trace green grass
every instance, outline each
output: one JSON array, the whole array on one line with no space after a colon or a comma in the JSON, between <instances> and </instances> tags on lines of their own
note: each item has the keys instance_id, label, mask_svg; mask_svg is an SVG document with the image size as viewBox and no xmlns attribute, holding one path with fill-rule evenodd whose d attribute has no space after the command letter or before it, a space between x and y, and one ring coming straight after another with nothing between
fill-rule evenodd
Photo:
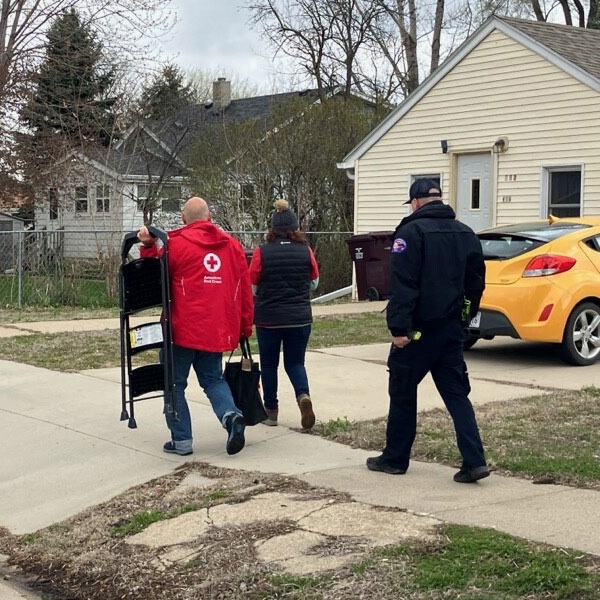
<instances>
[{"instance_id":1,"label":"green grass","mask_svg":"<svg viewBox=\"0 0 600 600\"><path fill-rule=\"evenodd\" d=\"M376 343L390 343L390 334L387 328L385 314L377 313L367 313L347 315L339 315L324 317L319 317L314 320L309 345L309 349L323 348L350 345L362 345Z\"/></svg>"},{"instance_id":2,"label":"green grass","mask_svg":"<svg viewBox=\"0 0 600 600\"><path fill-rule=\"evenodd\" d=\"M11 360L59 371L77 371L96 368L116 367L120 365L120 338L118 329L97 331L69 332L53 334L37 334L4 338L0 347L0 359ZM314 324L309 349L360 343L368 343L386 340L389 336L385 327L385 319L381 314L365 314L317 318ZM157 362L158 353L154 351L137 354L134 358L135 365ZM258 357L258 351L255 334L251 339L252 354ZM238 361L239 352L233 358ZM362 331L362 338L357 334Z\"/></svg>"},{"instance_id":3,"label":"green grass","mask_svg":"<svg viewBox=\"0 0 600 600\"><path fill-rule=\"evenodd\" d=\"M313 598L320 598L320 595L306 595L307 592L316 591L322 584L325 578L321 577L298 576L287 574L280 574L271 576L270 582L277 592L284 595L294 593L294 597L298 597L298 592L302 593L301 597L304 599Z\"/></svg>"},{"instance_id":4,"label":"green grass","mask_svg":"<svg viewBox=\"0 0 600 600\"><path fill-rule=\"evenodd\" d=\"M21 283L21 301L24 306L47 307L66 305L75 307L98 308L115 307L117 303L116 299L108 297L105 280L85 279L77 277L70 278L62 274L42 276L33 276L24 274ZM0 276L0 306L14 306L18 301L18 282L16 276Z\"/></svg>"},{"instance_id":5,"label":"green grass","mask_svg":"<svg viewBox=\"0 0 600 600\"><path fill-rule=\"evenodd\" d=\"M119 310L117 307L107 308L91 308L77 307L55 306L24 306L20 308L0 308L0 324L25 323L39 321L70 320L107 318L119 318Z\"/></svg>"},{"instance_id":6,"label":"green grass","mask_svg":"<svg viewBox=\"0 0 600 600\"><path fill-rule=\"evenodd\" d=\"M349 580L339 576L303 577L288 575L274 575L268 581L273 587L272 597L309 598L337 597L330 587L340 580L345 593L339 597L352 598L380 597L374 587L378 586L382 598L427 599L498 600L600 600L600 564L598 560L579 552L532 543L494 530L447 524L440 528L438 541L427 544L406 544L375 549L364 559L347 567Z\"/></svg>"},{"instance_id":7,"label":"green grass","mask_svg":"<svg viewBox=\"0 0 600 600\"><path fill-rule=\"evenodd\" d=\"M114 526L113 533L115 537L123 537L139 533L153 523L167 519L167 514L160 510L153 510L140 513L133 516L123 524L115 527Z\"/></svg>"},{"instance_id":8,"label":"green grass","mask_svg":"<svg viewBox=\"0 0 600 600\"><path fill-rule=\"evenodd\" d=\"M476 589L505 594L510 598L523 598L532 595L553 595L543 597L582 599L599 597L600 576L587 570L581 554L558 548L537 548L529 543L497 531L448 524L445 528L446 543L435 551L425 550L407 553L413 566L414 583L420 590L453 590L457 592Z\"/></svg>"},{"instance_id":9,"label":"green grass","mask_svg":"<svg viewBox=\"0 0 600 600\"><path fill-rule=\"evenodd\" d=\"M352 430L354 424L346 417L341 418L337 418L326 422L321 425L322 428L321 431L324 436L329 438L333 438L343 433L346 433Z\"/></svg>"},{"instance_id":10,"label":"green grass","mask_svg":"<svg viewBox=\"0 0 600 600\"><path fill-rule=\"evenodd\" d=\"M209 501L213 501L226 498L230 496L229 492L225 490L216 490L213 492L211 492L206 495L206 499Z\"/></svg>"},{"instance_id":11,"label":"green grass","mask_svg":"<svg viewBox=\"0 0 600 600\"><path fill-rule=\"evenodd\" d=\"M134 515L122 524L118 525L113 528L113 535L116 537L124 537L139 533L155 522L171 519L185 513L194 512L198 510L200 506L194 504L190 504L167 512L160 510L145 511Z\"/></svg>"},{"instance_id":12,"label":"green grass","mask_svg":"<svg viewBox=\"0 0 600 600\"><path fill-rule=\"evenodd\" d=\"M38 535L34 534L25 534L22 538L23 543L27 545L32 545L37 543L40 539Z\"/></svg>"},{"instance_id":13,"label":"green grass","mask_svg":"<svg viewBox=\"0 0 600 600\"><path fill-rule=\"evenodd\" d=\"M366 572L375 568L378 563L373 559L367 559L359 563L354 564L350 566L350 571L355 575L362 575Z\"/></svg>"},{"instance_id":14,"label":"green grass","mask_svg":"<svg viewBox=\"0 0 600 600\"><path fill-rule=\"evenodd\" d=\"M95 332L68 332L56 334L38 334L8 338L4 338L0 347L0 358L28 364L59 371L78 371L95 368L114 367L120 365L120 343L118 330L106 330ZM136 365L158 362L158 351L149 351L134 357Z\"/></svg>"}]
</instances>

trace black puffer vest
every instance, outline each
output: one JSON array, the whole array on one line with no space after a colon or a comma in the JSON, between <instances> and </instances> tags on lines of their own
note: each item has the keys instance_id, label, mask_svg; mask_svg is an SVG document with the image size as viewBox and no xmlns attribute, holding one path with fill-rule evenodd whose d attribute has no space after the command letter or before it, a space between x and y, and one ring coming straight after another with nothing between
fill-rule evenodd
<instances>
[{"instance_id":1,"label":"black puffer vest","mask_svg":"<svg viewBox=\"0 0 600 600\"><path fill-rule=\"evenodd\" d=\"M278 237L272 242L266 243L260 246L262 267L260 283L255 301L254 323L258 326L284 326L308 324L312 322L312 314L310 302L310 284L311 264L310 251L306 244L295 242L283 237Z\"/></svg>"}]
</instances>

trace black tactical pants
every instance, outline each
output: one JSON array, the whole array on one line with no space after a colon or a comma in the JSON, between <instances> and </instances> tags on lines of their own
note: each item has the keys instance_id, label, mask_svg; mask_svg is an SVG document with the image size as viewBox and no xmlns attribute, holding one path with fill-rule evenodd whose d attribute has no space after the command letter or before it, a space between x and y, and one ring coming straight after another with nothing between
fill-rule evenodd
<instances>
[{"instance_id":1,"label":"black tactical pants","mask_svg":"<svg viewBox=\"0 0 600 600\"><path fill-rule=\"evenodd\" d=\"M404 469L408 468L412 444L415 438L417 421L417 386L429 371L453 421L458 445L463 461L462 466L466 468L480 467L486 464L481 440L473 408L468 396L471 390L462 350L463 332L461 323L457 320L448 322L432 331L424 331L420 339L411 341L405 348L392 347L388 358L390 406L388 418L386 446L382 457L385 462L395 467Z\"/></svg>"}]
</instances>

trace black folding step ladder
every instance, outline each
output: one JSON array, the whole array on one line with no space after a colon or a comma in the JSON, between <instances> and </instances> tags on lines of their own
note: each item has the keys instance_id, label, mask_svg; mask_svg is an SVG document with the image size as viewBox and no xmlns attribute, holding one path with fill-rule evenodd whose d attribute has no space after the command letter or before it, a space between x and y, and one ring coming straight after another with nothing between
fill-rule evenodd
<instances>
[{"instance_id":1,"label":"black folding step ladder","mask_svg":"<svg viewBox=\"0 0 600 600\"><path fill-rule=\"evenodd\" d=\"M170 295L168 260L168 239L166 231L149 225L148 231L162 242L162 251L158 257L147 257L133 258L130 254L134 246L140 243L136 232L126 234L123 240L119 273L120 293L120 334L122 403L121 420L128 420L128 428L137 428L134 411L134 402L160 397L164 399L164 412L176 418L177 413L174 389ZM161 319L133 326L130 320L132 316L139 312L154 307L162 307ZM160 362L132 368L132 356L153 349L159 349Z\"/></svg>"}]
</instances>

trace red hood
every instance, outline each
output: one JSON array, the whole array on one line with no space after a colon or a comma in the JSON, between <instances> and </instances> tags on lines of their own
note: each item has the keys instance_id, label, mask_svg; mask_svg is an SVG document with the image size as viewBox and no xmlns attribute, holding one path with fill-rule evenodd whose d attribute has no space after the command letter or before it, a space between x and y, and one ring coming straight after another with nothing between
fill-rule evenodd
<instances>
[{"instance_id":1,"label":"red hood","mask_svg":"<svg viewBox=\"0 0 600 600\"><path fill-rule=\"evenodd\" d=\"M202 247L205 249L217 249L227 244L229 239L227 234L211 222L207 221L196 221L179 229L169 232L169 238L183 237L185 240Z\"/></svg>"}]
</instances>

